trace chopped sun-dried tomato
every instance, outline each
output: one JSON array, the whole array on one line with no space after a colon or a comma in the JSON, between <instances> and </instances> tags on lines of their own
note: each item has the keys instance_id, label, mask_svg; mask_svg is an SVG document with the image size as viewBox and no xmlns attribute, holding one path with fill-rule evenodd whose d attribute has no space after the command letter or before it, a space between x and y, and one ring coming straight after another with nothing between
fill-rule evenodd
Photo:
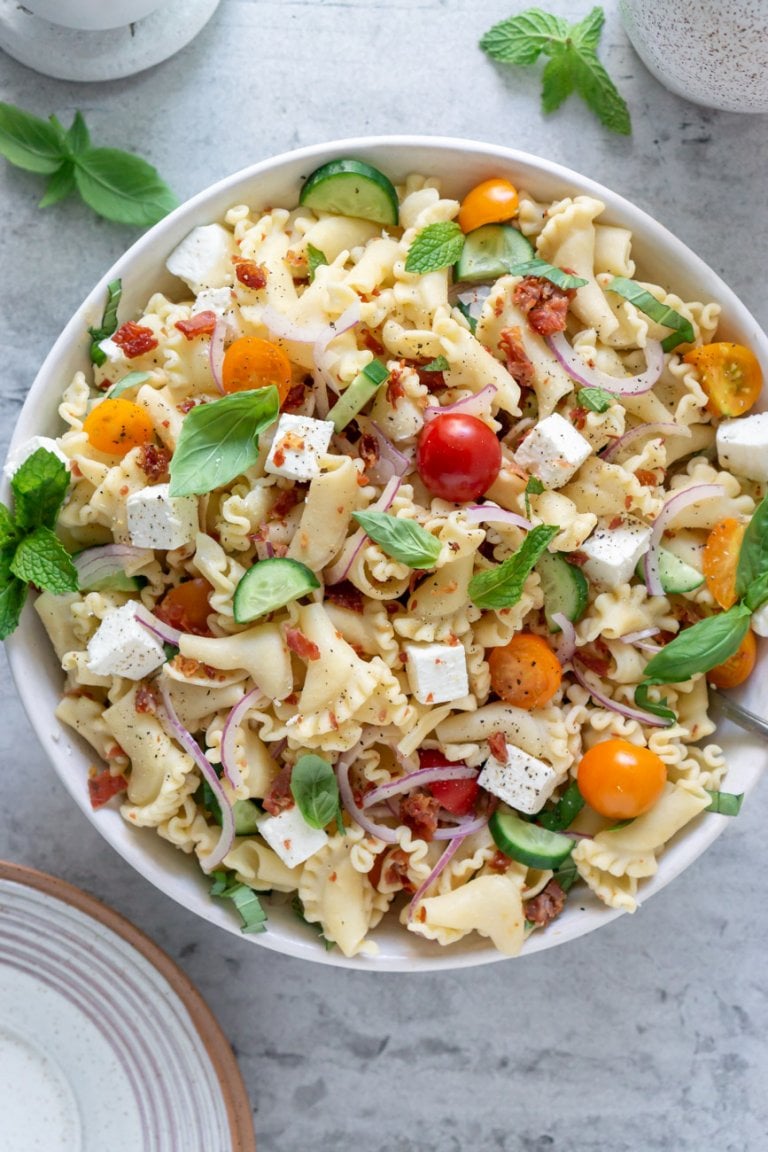
<instances>
[{"instance_id":1,"label":"chopped sun-dried tomato","mask_svg":"<svg viewBox=\"0 0 768 1152\"><path fill-rule=\"evenodd\" d=\"M283 412L294 412L303 407L306 397L307 391L312 385L312 378L309 377L297 383L293 384L281 406Z\"/></svg>"},{"instance_id":2,"label":"chopped sun-dried tomato","mask_svg":"<svg viewBox=\"0 0 768 1152\"><path fill-rule=\"evenodd\" d=\"M138 458L138 465L151 481L157 482L168 473L171 454L166 448L157 446L151 443L143 445Z\"/></svg>"},{"instance_id":3,"label":"chopped sun-dried tomato","mask_svg":"<svg viewBox=\"0 0 768 1152\"><path fill-rule=\"evenodd\" d=\"M121 326L111 337L112 341L121 348L127 358L131 359L150 351L158 346L158 340L151 328L128 321Z\"/></svg>"},{"instance_id":4,"label":"chopped sun-dried tomato","mask_svg":"<svg viewBox=\"0 0 768 1152\"><path fill-rule=\"evenodd\" d=\"M529 276L523 278L516 286L513 292L513 301L527 316L530 327L543 336L549 336L565 328L568 309L571 301L575 295L575 289L561 289L542 277Z\"/></svg>"},{"instance_id":5,"label":"chopped sun-dried tomato","mask_svg":"<svg viewBox=\"0 0 768 1152\"><path fill-rule=\"evenodd\" d=\"M290 787L291 776L293 765L285 764L272 781L268 792L262 801L262 806L269 815L276 816L282 812L294 806L295 802Z\"/></svg>"},{"instance_id":6,"label":"chopped sun-dried tomato","mask_svg":"<svg viewBox=\"0 0 768 1152\"><path fill-rule=\"evenodd\" d=\"M191 340L199 336L212 334L215 328L217 320L217 316L215 312L211 311L202 311L186 320L180 320L176 322L174 326L185 336L187 340Z\"/></svg>"},{"instance_id":7,"label":"chopped sun-dried tomato","mask_svg":"<svg viewBox=\"0 0 768 1152\"><path fill-rule=\"evenodd\" d=\"M154 715L157 711L159 700L154 690L151 686L144 684L140 684L136 691L134 699L134 708L137 713Z\"/></svg>"},{"instance_id":8,"label":"chopped sun-dried tomato","mask_svg":"<svg viewBox=\"0 0 768 1152\"><path fill-rule=\"evenodd\" d=\"M505 734L501 731L494 731L489 737L488 741L489 749L493 757L501 764L506 764L508 759L507 744Z\"/></svg>"},{"instance_id":9,"label":"chopped sun-dried tomato","mask_svg":"<svg viewBox=\"0 0 768 1152\"><path fill-rule=\"evenodd\" d=\"M344 608L360 613L364 611L364 599L362 593L347 580L334 585L326 587L324 598L326 602L330 602Z\"/></svg>"},{"instance_id":10,"label":"chopped sun-dried tomato","mask_svg":"<svg viewBox=\"0 0 768 1152\"><path fill-rule=\"evenodd\" d=\"M127 781L122 774L112 775L109 769L104 768L88 778L88 789L91 805L94 810L98 809L106 804L115 796L125 791L127 787Z\"/></svg>"},{"instance_id":11,"label":"chopped sun-dried tomato","mask_svg":"<svg viewBox=\"0 0 768 1152\"><path fill-rule=\"evenodd\" d=\"M320 659L321 653L317 644L310 640L297 628L287 627L285 631L286 644L289 650L297 654L300 658L312 661Z\"/></svg>"},{"instance_id":12,"label":"chopped sun-dried tomato","mask_svg":"<svg viewBox=\"0 0 768 1152\"><path fill-rule=\"evenodd\" d=\"M271 508L269 513L270 519L282 519L290 512L303 497L303 493L301 489L293 488L281 490Z\"/></svg>"},{"instance_id":13,"label":"chopped sun-dried tomato","mask_svg":"<svg viewBox=\"0 0 768 1152\"><path fill-rule=\"evenodd\" d=\"M427 841L431 841L437 826L440 801L436 798L420 790L417 790L402 798L400 804L400 818L412 831L416 836Z\"/></svg>"},{"instance_id":14,"label":"chopped sun-dried tomato","mask_svg":"<svg viewBox=\"0 0 768 1152\"><path fill-rule=\"evenodd\" d=\"M358 453L360 458L364 463L365 469L367 470L378 462L380 456L378 442L375 436L369 433L364 433L358 442Z\"/></svg>"},{"instance_id":15,"label":"chopped sun-dried tomato","mask_svg":"<svg viewBox=\"0 0 768 1152\"><path fill-rule=\"evenodd\" d=\"M642 486L655 487L659 482L654 472L646 469L639 469L634 473Z\"/></svg>"},{"instance_id":16,"label":"chopped sun-dried tomato","mask_svg":"<svg viewBox=\"0 0 768 1152\"><path fill-rule=\"evenodd\" d=\"M265 287L267 283L267 273L265 268L250 260L238 260L235 261L235 273L236 277L241 283L247 287L255 290L259 290Z\"/></svg>"},{"instance_id":17,"label":"chopped sun-dried tomato","mask_svg":"<svg viewBox=\"0 0 768 1152\"><path fill-rule=\"evenodd\" d=\"M522 387L531 388L535 381L535 369L524 348L522 330L517 326L502 329L498 343L499 348L505 355L507 369L515 381Z\"/></svg>"},{"instance_id":18,"label":"chopped sun-dried tomato","mask_svg":"<svg viewBox=\"0 0 768 1152\"><path fill-rule=\"evenodd\" d=\"M396 405L397 401L405 395L405 389L402 380L402 366L392 369L386 391L386 396L387 400L392 406Z\"/></svg>"}]
</instances>

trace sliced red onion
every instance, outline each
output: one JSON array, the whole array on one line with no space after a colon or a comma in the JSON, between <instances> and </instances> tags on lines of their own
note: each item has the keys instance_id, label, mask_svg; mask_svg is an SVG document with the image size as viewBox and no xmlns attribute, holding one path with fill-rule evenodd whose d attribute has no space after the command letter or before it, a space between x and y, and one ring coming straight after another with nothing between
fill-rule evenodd
<instances>
[{"instance_id":1,"label":"sliced red onion","mask_svg":"<svg viewBox=\"0 0 768 1152\"><path fill-rule=\"evenodd\" d=\"M231 710L224 725L222 732L220 749L221 753L221 763L224 774L233 788L237 788L243 783L243 777L236 761L237 757L236 742L237 733L247 712L258 703L267 704L267 699L259 688L255 688L243 697Z\"/></svg>"},{"instance_id":2,"label":"sliced red onion","mask_svg":"<svg viewBox=\"0 0 768 1152\"><path fill-rule=\"evenodd\" d=\"M445 780L471 779L476 778L478 774L477 770L462 764L452 766L446 765L420 769L376 787L366 794L363 803L363 808L367 808L376 803L412 790L413 788Z\"/></svg>"},{"instance_id":3,"label":"sliced red onion","mask_svg":"<svg viewBox=\"0 0 768 1152\"><path fill-rule=\"evenodd\" d=\"M336 773L342 804L351 817L362 827L367 834L384 842L392 844L398 843L397 830L371 820L361 808L356 805L349 778L349 769L357 753L357 746L340 757L336 765Z\"/></svg>"},{"instance_id":4,"label":"sliced red onion","mask_svg":"<svg viewBox=\"0 0 768 1152\"><path fill-rule=\"evenodd\" d=\"M483 504L468 505L464 510L465 521L470 524L497 523L517 527L529 531L534 527L531 521L519 514L509 510L501 508L497 505L491 502Z\"/></svg>"},{"instance_id":5,"label":"sliced red onion","mask_svg":"<svg viewBox=\"0 0 768 1152\"><path fill-rule=\"evenodd\" d=\"M602 454L602 460L610 460L622 449L640 437L647 436L656 438L668 436L691 436L690 429L684 426L669 422L652 422L654 423L641 424L631 429L613 441Z\"/></svg>"},{"instance_id":6,"label":"sliced red onion","mask_svg":"<svg viewBox=\"0 0 768 1152\"><path fill-rule=\"evenodd\" d=\"M329 346L336 337L341 335L356 325L360 318L360 300L356 298L351 305L344 311L338 319L324 326L319 332L314 342L313 351L313 356L316 367L315 378L317 384L318 375L326 385L334 390L338 390L338 383L330 371L330 363L333 354L329 350Z\"/></svg>"},{"instance_id":7,"label":"sliced red onion","mask_svg":"<svg viewBox=\"0 0 768 1152\"><path fill-rule=\"evenodd\" d=\"M141 603L137 601L134 608L134 614L140 623L158 639L163 643L178 647L182 632L160 620Z\"/></svg>"},{"instance_id":8,"label":"sliced red onion","mask_svg":"<svg viewBox=\"0 0 768 1152\"><path fill-rule=\"evenodd\" d=\"M619 639L626 644L634 645L638 642L655 635L660 632L659 626L652 626L640 630L629 632L620 636Z\"/></svg>"},{"instance_id":9,"label":"sliced red onion","mask_svg":"<svg viewBox=\"0 0 768 1152\"><path fill-rule=\"evenodd\" d=\"M204 872L209 873L216 869L232 848L235 834L234 817L231 803L223 789L215 769L191 734L182 724L173 706L167 684L160 678L160 688L166 720L172 733L179 743L192 758L211 789L220 807L222 824L218 842L208 855L200 858L200 864Z\"/></svg>"},{"instance_id":10,"label":"sliced red onion","mask_svg":"<svg viewBox=\"0 0 768 1152\"><path fill-rule=\"evenodd\" d=\"M413 918L418 904L437 879L463 843L469 833L463 833L452 838L448 846L442 854L430 874L419 887L414 894L409 904L407 917L410 922Z\"/></svg>"},{"instance_id":11,"label":"sliced red onion","mask_svg":"<svg viewBox=\"0 0 768 1152\"><path fill-rule=\"evenodd\" d=\"M457 413L479 416L487 412L490 403L498 389L494 384L487 384L476 393L450 404L427 407L424 412L424 423L426 424L438 416L450 413Z\"/></svg>"},{"instance_id":12,"label":"sliced red onion","mask_svg":"<svg viewBox=\"0 0 768 1152\"><path fill-rule=\"evenodd\" d=\"M561 635L557 644L556 654L560 663L564 665L571 661L576 649L576 635L573 622L561 612L552 613L551 619L554 623L558 624L561 630Z\"/></svg>"},{"instance_id":13,"label":"sliced red onion","mask_svg":"<svg viewBox=\"0 0 768 1152\"><path fill-rule=\"evenodd\" d=\"M226 322L218 317L209 344L209 363L212 376L219 392L224 395L223 380L222 376L227 328Z\"/></svg>"},{"instance_id":14,"label":"sliced red onion","mask_svg":"<svg viewBox=\"0 0 768 1152\"><path fill-rule=\"evenodd\" d=\"M486 300L492 290L492 285L483 284L473 287L463 288L459 291L450 293L449 298L459 302L465 306L473 320L479 320Z\"/></svg>"},{"instance_id":15,"label":"sliced red onion","mask_svg":"<svg viewBox=\"0 0 768 1152\"><path fill-rule=\"evenodd\" d=\"M325 584L332 585L345 580L357 556L368 538L364 530L360 528L345 543L339 560L326 572ZM368 511L387 511L393 502L401 484L400 478L395 476L389 480L378 500L369 507Z\"/></svg>"},{"instance_id":16,"label":"sliced red onion","mask_svg":"<svg viewBox=\"0 0 768 1152\"><path fill-rule=\"evenodd\" d=\"M603 689L595 687L579 666L578 661L573 661L571 668L572 674L582 687L599 703L604 707L619 714L628 719L637 721L646 726L661 727L668 727L668 722L660 717L640 709L634 708L618 702L610 698Z\"/></svg>"},{"instance_id":17,"label":"sliced red onion","mask_svg":"<svg viewBox=\"0 0 768 1152\"><path fill-rule=\"evenodd\" d=\"M574 381L586 387L597 387L614 394L623 395L637 395L649 391L659 379L664 366L664 353L660 342L648 339L645 350L647 368L639 375L624 378L613 376L590 366L582 355L570 345L562 332L558 332L546 338L546 342L558 361Z\"/></svg>"},{"instance_id":18,"label":"sliced red onion","mask_svg":"<svg viewBox=\"0 0 768 1152\"><path fill-rule=\"evenodd\" d=\"M373 436L377 443L379 458L374 464L366 469L366 473L374 483L385 483L394 476L403 477L412 464L412 459L393 444L376 422L365 416L357 415L356 420L362 433Z\"/></svg>"},{"instance_id":19,"label":"sliced red onion","mask_svg":"<svg viewBox=\"0 0 768 1152\"><path fill-rule=\"evenodd\" d=\"M433 834L432 839L437 841L453 839L458 836L463 838L483 829L488 823L488 813L479 816L465 817L457 819L453 827L438 827Z\"/></svg>"},{"instance_id":20,"label":"sliced red onion","mask_svg":"<svg viewBox=\"0 0 768 1152\"><path fill-rule=\"evenodd\" d=\"M726 496L724 488L717 484L699 484L674 493L668 498L654 521L648 550L644 558L644 570L647 590L652 597L666 595L659 574L660 545L665 530L671 520L686 507L704 500Z\"/></svg>"},{"instance_id":21,"label":"sliced red onion","mask_svg":"<svg viewBox=\"0 0 768 1152\"><path fill-rule=\"evenodd\" d=\"M73 562L78 574L78 582L81 588L87 588L88 584L96 583L120 571L124 572L127 565L138 567L154 558L153 550L120 544L89 547L73 557Z\"/></svg>"}]
</instances>

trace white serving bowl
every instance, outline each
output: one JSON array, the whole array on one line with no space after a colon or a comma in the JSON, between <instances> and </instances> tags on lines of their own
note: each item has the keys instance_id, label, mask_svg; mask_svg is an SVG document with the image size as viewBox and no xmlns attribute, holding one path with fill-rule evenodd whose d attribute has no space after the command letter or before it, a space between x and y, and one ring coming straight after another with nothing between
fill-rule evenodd
<instances>
[{"instance_id":1,"label":"white serving bowl","mask_svg":"<svg viewBox=\"0 0 768 1152\"><path fill-rule=\"evenodd\" d=\"M258 163L219 182L178 208L135 243L103 277L58 338L34 382L14 432L12 448L36 434L55 435L59 429L57 410L62 389L78 369L89 370L87 327L100 321L108 281L123 278L122 317L134 316L154 291L178 291L178 283L165 271L165 258L193 227L220 219L231 205L245 202L257 207L296 204L302 180L318 166L340 156L355 156L380 168L396 182L412 171L440 178L446 194L458 197L490 175L507 177L542 200L583 193L605 201L607 221L632 228L639 278L670 285L685 299L716 300L724 307L719 336L752 346L768 371L768 341L749 312L718 276L670 232L625 199L589 179L549 161L491 144L444 138L403 136L342 140L298 150ZM92 751L54 717L62 686L62 673L36 614L27 607L19 628L7 643L13 676L29 718L62 783L105 840L148 880L197 915L232 932L240 933L236 912L208 895L209 882L195 863L149 830L132 829L111 806L95 812L90 807L86 782ZM503 959L490 943L474 934L446 949L407 932L396 922L373 933L381 951L376 958L345 959L337 949L329 951L287 906L270 909L268 931L247 939L278 952L336 966L375 971L421 971L478 965ZM641 886L641 901L661 889L696 859L726 827L729 818L706 813L676 838L662 855L657 875ZM605 925L618 915L581 888L561 917L526 942L524 955L558 945ZM716 736L729 759L728 791L746 791L754 785L768 760L768 746L725 723ZM753 712L762 712L756 675L741 695Z\"/></svg>"}]
</instances>

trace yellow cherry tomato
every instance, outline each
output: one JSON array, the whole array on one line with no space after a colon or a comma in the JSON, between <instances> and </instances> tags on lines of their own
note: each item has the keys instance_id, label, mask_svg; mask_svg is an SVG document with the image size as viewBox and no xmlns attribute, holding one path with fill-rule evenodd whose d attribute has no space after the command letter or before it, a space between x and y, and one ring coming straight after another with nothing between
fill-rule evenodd
<instances>
[{"instance_id":1,"label":"yellow cherry tomato","mask_svg":"<svg viewBox=\"0 0 768 1152\"><path fill-rule=\"evenodd\" d=\"M703 552L702 567L708 589L718 604L724 609L728 609L734 605L737 599L736 588L736 574L740 548L746 528L745 524L733 518L727 518L716 523L709 533Z\"/></svg>"},{"instance_id":2,"label":"yellow cherry tomato","mask_svg":"<svg viewBox=\"0 0 768 1152\"><path fill-rule=\"evenodd\" d=\"M269 341L253 336L245 336L234 341L225 352L222 369L222 385L225 393L257 389L274 384L278 389L281 406L291 388L291 366L287 356L279 346Z\"/></svg>"},{"instance_id":3,"label":"yellow cherry tomato","mask_svg":"<svg viewBox=\"0 0 768 1152\"><path fill-rule=\"evenodd\" d=\"M503 222L511 219L517 214L519 205L518 192L514 185L502 178L494 178L483 182L471 190L462 201L458 217L458 222L463 232L468 233L486 224Z\"/></svg>"},{"instance_id":4,"label":"yellow cherry tomato","mask_svg":"<svg viewBox=\"0 0 768 1152\"><path fill-rule=\"evenodd\" d=\"M507 645L493 648L489 660L492 690L505 702L525 710L531 710L545 706L560 688L562 673L561 665L552 649L544 638L534 633L520 632L515 634Z\"/></svg>"},{"instance_id":5,"label":"yellow cherry tomato","mask_svg":"<svg viewBox=\"0 0 768 1152\"><path fill-rule=\"evenodd\" d=\"M133 448L152 441L154 437L154 427L149 415L145 409L134 403L122 398L106 398L96 405L85 418L83 428L91 445L99 451L114 455L124 456Z\"/></svg>"},{"instance_id":6,"label":"yellow cherry tomato","mask_svg":"<svg viewBox=\"0 0 768 1152\"><path fill-rule=\"evenodd\" d=\"M650 810L660 798L666 779L666 767L659 756L647 748L635 745L623 738L611 738L596 745L583 756L578 767L577 781L578 787L587 804L600 814L614 820L632 819Z\"/></svg>"},{"instance_id":7,"label":"yellow cherry tomato","mask_svg":"<svg viewBox=\"0 0 768 1152\"><path fill-rule=\"evenodd\" d=\"M716 415L731 418L741 416L753 406L761 392L763 380L761 367L754 353L745 346L728 342L716 342L692 349L683 356L683 360L698 370L702 386L708 397L710 410Z\"/></svg>"},{"instance_id":8,"label":"yellow cherry tomato","mask_svg":"<svg viewBox=\"0 0 768 1152\"><path fill-rule=\"evenodd\" d=\"M757 647L754 633L749 629L735 653L721 664L710 670L707 674L707 680L717 688L726 689L735 687L745 682L753 670L755 665L757 653Z\"/></svg>"}]
</instances>

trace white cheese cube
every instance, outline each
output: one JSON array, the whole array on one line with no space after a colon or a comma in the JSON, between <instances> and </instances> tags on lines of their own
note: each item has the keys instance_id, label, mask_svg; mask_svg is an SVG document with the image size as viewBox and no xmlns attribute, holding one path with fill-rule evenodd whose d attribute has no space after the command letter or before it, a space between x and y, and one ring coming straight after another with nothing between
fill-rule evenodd
<instances>
[{"instance_id":1,"label":"white cheese cube","mask_svg":"<svg viewBox=\"0 0 768 1152\"><path fill-rule=\"evenodd\" d=\"M721 467L737 474L759 482L768 482L768 412L762 412L748 416L721 422L716 431L716 443L718 458Z\"/></svg>"},{"instance_id":2,"label":"white cheese cube","mask_svg":"<svg viewBox=\"0 0 768 1152\"><path fill-rule=\"evenodd\" d=\"M98 346L107 358L108 363L113 365L117 364L124 365L129 361L123 350L110 336L99 342Z\"/></svg>"},{"instance_id":3,"label":"white cheese cube","mask_svg":"<svg viewBox=\"0 0 768 1152\"><path fill-rule=\"evenodd\" d=\"M141 624L135 612L141 606L136 602L130 602L105 614L98 629L88 643L86 666L90 672L102 676L117 675L133 680L140 680L153 672L165 662L166 656L162 643Z\"/></svg>"},{"instance_id":4,"label":"white cheese cube","mask_svg":"<svg viewBox=\"0 0 768 1152\"><path fill-rule=\"evenodd\" d=\"M296 481L309 481L320 473L320 459L327 451L334 428L333 422L283 413L280 417L265 467L265 472Z\"/></svg>"},{"instance_id":5,"label":"white cheese cube","mask_svg":"<svg viewBox=\"0 0 768 1152\"><path fill-rule=\"evenodd\" d=\"M220 319L232 325L235 319L233 294L231 287L225 287L205 289L199 292L191 308L191 316L195 316L203 312L212 312Z\"/></svg>"},{"instance_id":6,"label":"white cheese cube","mask_svg":"<svg viewBox=\"0 0 768 1152\"><path fill-rule=\"evenodd\" d=\"M513 745L506 744L507 762L502 764L494 755L487 760L478 778L478 784L515 810L531 815L539 812L553 793L558 778L555 770L548 764L529 755Z\"/></svg>"},{"instance_id":7,"label":"white cheese cube","mask_svg":"<svg viewBox=\"0 0 768 1152\"><path fill-rule=\"evenodd\" d=\"M556 489L567 483L592 452L591 444L566 420L556 412L539 422L523 440L514 455L515 462L538 479L549 489Z\"/></svg>"},{"instance_id":8,"label":"white cheese cube","mask_svg":"<svg viewBox=\"0 0 768 1152\"><path fill-rule=\"evenodd\" d=\"M750 625L753 632L762 637L768 637L768 601L753 612L750 621Z\"/></svg>"},{"instance_id":9,"label":"white cheese cube","mask_svg":"<svg viewBox=\"0 0 768 1152\"><path fill-rule=\"evenodd\" d=\"M34 436L13 450L6 459L3 469L5 477L10 480L22 464L38 449L42 448L52 453L69 468L70 461L54 439L43 436Z\"/></svg>"},{"instance_id":10,"label":"white cheese cube","mask_svg":"<svg viewBox=\"0 0 768 1152\"><path fill-rule=\"evenodd\" d=\"M171 497L169 493L170 484L160 484L145 487L127 497L126 504L128 530L131 543L139 548L172 550L193 542L199 529L197 497L193 496Z\"/></svg>"},{"instance_id":11,"label":"white cheese cube","mask_svg":"<svg viewBox=\"0 0 768 1152\"><path fill-rule=\"evenodd\" d=\"M588 557L581 569L589 580L603 588L612 589L630 580L638 562L648 549L651 536L651 528L632 518L626 516L619 525L612 527L612 521L601 521L591 535L581 545L579 551Z\"/></svg>"},{"instance_id":12,"label":"white cheese cube","mask_svg":"<svg viewBox=\"0 0 768 1152\"><path fill-rule=\"evenodd\" d=\"M226 285L232 285L234 278L233 258L239 253L233 234L218 223L194 228L165 261L168 271L186 282L190 289L196 294L207 288L220 288Z\"/></svg>"},{"instance_id":13,"label":"white cheese cube","mask_svg":"<svg viewBox=\"0 0 768 1152\"><path fill-rule=\"evenodd\" d=\"M421 643L411 642L404 645L407 658L406 669L411 690L416 700L423 704L439 704L459 699L470 693L466 663L466 653L462 644Z\"/></svg>"},{"instance_id":14,"label":"white cheese cube","mask_svg":"<svg viewBox=\"0 0 768 1152\"><path fill-rule=\"evenodd\" d=\"M294 805L275 816L267 816L257 822L258 831L287 867L292 868L303 863L322 848L328 842L328 836L324 830L314 828L305 821L298 807Z\"/></svg>"}]
</instances>

